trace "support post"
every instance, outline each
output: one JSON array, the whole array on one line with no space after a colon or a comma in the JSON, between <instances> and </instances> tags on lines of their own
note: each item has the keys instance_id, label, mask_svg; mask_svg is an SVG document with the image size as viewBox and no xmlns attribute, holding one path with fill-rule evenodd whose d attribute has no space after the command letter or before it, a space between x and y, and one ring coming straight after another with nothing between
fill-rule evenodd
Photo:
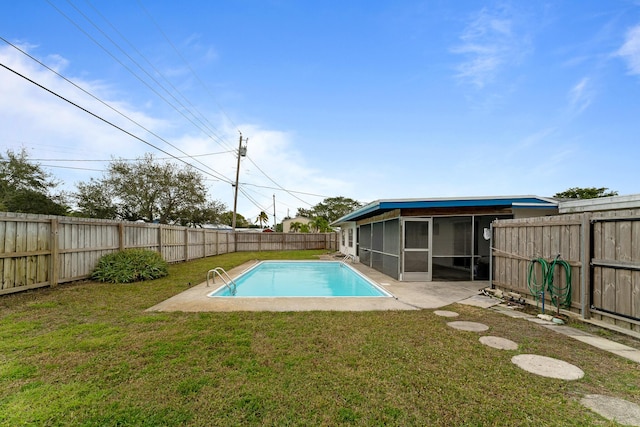
<instances>
[{"instance_id":1,"label":"support post","mask_svg":"<svg viewBox=\"0 0 640 427\"><path fill-rule=\"evenodd\" d=\"M235 187L234 204L232 220L232 231L235 232L236 228L237 203L239 187L239 180L240 160L243 152L242 141L242 134L240 131L239 143L237 155L237 163L235 183ZM246 156L246 150L245 153Z\"/></svg>"},{"instance_id":2,"label":"support post","mask_svg":"<svg viewBox=\"0 0 640 427\"><path fill-rule=\"evenodd\" d=\"M591 306L591 227L591 221L590 214L586 213L582 215L581 233L581 273L580 277L581 307L581 315L583 319L589 319L591 316L590 310Z\"/></svg>"},{"instance_id":3,"label":"support post","mask_svg":"<svg viewBox=\"0 0 640 427\"><path fill-rule=\"evenodd\" d=\"M50 287L54 287L58 285L58 277L59 273L58 269L59 259L59 241L58 236L59 232L58 228L59 226L58 219L53 218L50 222L50 255L49 278Z\"/></svg>"}]
</instances>

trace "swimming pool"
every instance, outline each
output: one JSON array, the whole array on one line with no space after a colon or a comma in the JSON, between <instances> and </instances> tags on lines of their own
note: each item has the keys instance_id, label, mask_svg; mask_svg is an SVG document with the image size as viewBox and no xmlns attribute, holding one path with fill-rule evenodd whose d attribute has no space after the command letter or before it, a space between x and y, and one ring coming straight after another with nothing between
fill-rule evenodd
<instances>
[{"instance_id":1,"label":"swimming pool","mask_svg":"<svg viewBox=\"0 0 640 427\"><path fill-rule=\"evenodd\" d=\"M235 296L231 294L230 288L224 285L207 295L211 297L366 297L389 297L393 296L345 263L334 261L262 261L234 280L237 286Z\"/></svg>"}]
</instances>

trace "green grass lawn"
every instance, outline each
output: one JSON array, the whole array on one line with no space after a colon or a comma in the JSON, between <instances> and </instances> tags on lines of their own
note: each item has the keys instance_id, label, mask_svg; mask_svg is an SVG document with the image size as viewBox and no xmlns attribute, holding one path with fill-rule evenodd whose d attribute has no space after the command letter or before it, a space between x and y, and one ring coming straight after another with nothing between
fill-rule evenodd
<instances>
[{"instance_id":1,"label":"green grass lawn","mask_svg":"<svg viewBox=\"0 0 640 427\"><path fill-rule=\"evenodd\" d=\"M623 398L640 404L640 365L575 341L524 320L514 319L483 309L459 305L447 307L462 314L457 320L481 321L491 327L487 334L512 339L521 345L517 351L497 350L480 344L479 334L455 330L446 326L447 319L434 315L431 310L392 312L314 312L158 313L144 310L204 280L208 269L217 266L229 269L251 259L310 259L323 251L283 252L236 253L170 266L169 277L149 282L120 285L86 282L0 297L0 425L93 426L326 425L409 426L572 426L615 425L582 407L578 401L583 395L596 393ZM540 377L521 370L510 362L512 355L532 353L558 358L577 365L587 373L583 379L569 382Z\"/></svg>"}]
</instances>

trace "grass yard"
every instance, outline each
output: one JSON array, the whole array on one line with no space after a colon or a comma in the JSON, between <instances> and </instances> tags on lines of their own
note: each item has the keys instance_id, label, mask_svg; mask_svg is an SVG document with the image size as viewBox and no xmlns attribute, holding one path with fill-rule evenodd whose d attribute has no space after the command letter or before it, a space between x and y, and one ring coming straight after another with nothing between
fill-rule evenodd
<instances>
[{"instance_id":1,"label":"grass yard","mask_svg":"<svg viewBox=\"0 0 640 427\"><path fill-rule=\"evenodd\" d=\"M640 404L640 365L583 344L526 321L511 318L483 309L458 305L447 307L462 314L457 320L481 321L491 327L487 334L512 339L521 345L517 351L497 350L480 344L477 333L458 331L446 326L447 319L435 315L429 310L399 312L151 313L144 310L204 280L208 269L217 266L229 269L251 259L310 259L323 251L283 252L237 253L170 266L169 277L149 282L120 285L93 283L79 283L0 297L0 425L93 426L221 426L248 425L283 426L359 425L374 426L571 426L616 425L583 408L578 400L585 394L606 394ZM559 358L580 367L586 374L583 379L569 382L535 376L510 363L512 355L530 353Z\"/></svg>"}]
</instances>

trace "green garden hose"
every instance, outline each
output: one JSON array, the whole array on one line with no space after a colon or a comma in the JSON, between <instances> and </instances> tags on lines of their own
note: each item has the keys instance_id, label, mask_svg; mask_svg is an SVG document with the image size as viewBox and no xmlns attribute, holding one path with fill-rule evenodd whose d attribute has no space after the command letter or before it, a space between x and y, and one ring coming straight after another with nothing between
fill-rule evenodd
<instances>
[{"instance_id":1,"label":"green garden hose","mask_svg":"<svg viewBox=\"0 0 640 427\"><path fill-rule=\"evenodd\" d=\"M527 285L530 292L536 301L540 296L544 294L546 287L547 276L548 272L549 266L544 258L531 259L529 266L528 273ZM538 277L535 273L535 266L538 262L541 266L541 276L543 277Z\"/></svg>"},{"instance_id":2,"label":"green garden hose","mask_svg":"<svg viewBox=\"0 0 640 427\"><path fill-rule=\"evenodd\" d=\"M558 255L551 263L543 258L532 259L529 265L528 272L527 285L530 292L536 301L541 298L544 306L544 294L548 293L553 304L557 307L561 306L565 307L569 307L571 303L571 266ZM554 285L554 274L557 266L564 268L565 274L565 285ZM536 263L539 263L541 267L541 277L536 276Z\"/></svg>"}]
</instances>

